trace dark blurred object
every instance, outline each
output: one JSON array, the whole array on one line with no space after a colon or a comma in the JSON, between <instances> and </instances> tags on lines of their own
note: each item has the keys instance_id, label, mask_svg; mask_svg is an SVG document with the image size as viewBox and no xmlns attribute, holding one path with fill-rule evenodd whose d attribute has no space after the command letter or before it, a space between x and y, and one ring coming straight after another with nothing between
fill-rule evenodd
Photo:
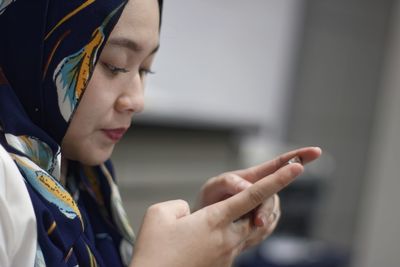
<instances>
[{"instance_id":1,"label":"dark blurred object","mask_svg":"<svg viewBox=\"0 0 400 267\"><path fill-rule=\"evenodd\" d=\"M252 250L242 255L237 261L235 265L237 267L343 267L348 265L348 256L346 253L319 241L313 241L303 238L284 236L278 236L269 238L259 246Z\"/></svg>"},{"instance_id":2,"label":"dark blurred object","mask_svg":"<svg viewBox=\"0 0 400 267\"><path fill-rule=\"evenodd\" d=\"M281 204L282 215L277 228L274 234L282 234L300 237L307 237L311 235L314 220L321 193L323 179L319 177L308 175L307 176L303 175L290 185L279 193Z\"/></svg>"},{"instance_id":3,"label":"dark blurred object","mask_svg":"<svg viewBox=\"0 0 400 267\"><path fill-rule=\"evenodd\" d=\"M299 178L287 188L279 193L281 201L282 216L277 228L272 236L266 240L257 247L239 257L235 265L237 267L344 267L348 265L349 257L347 253L338 248L321 241L312 240L312 230L314 219L319 203L320 197L324 190L324 178L307 174Z\"/></svg>"}]
</instances>

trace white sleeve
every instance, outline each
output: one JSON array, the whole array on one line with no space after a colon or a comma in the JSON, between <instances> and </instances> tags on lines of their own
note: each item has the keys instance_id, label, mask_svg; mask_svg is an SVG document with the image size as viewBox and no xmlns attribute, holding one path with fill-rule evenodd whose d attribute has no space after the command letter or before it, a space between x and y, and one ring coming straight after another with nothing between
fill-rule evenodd
<instances>
[{"instance_id":1,"label":"white sleeve","mask_svg":"<svg viewBox=\"0 0 400 267\"><path fill-rule=\"evenodd\" d=\"M14 162L4 149L0 144L0 266L5 267L25 267L34 266L37 242L37 236L36 219L30 197L23 178Z\"/></svg>"}]
</instances>

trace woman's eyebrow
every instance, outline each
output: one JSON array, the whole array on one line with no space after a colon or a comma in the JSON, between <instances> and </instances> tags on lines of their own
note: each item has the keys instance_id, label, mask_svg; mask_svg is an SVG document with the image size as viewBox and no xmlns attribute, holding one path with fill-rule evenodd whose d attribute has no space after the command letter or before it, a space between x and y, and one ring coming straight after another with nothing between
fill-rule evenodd
<instances>
[{"instance_id":1,"label":"woman's eyebrow","mask_svg":"<svg viewBox=\"0 0 400 267\"><path fill-rule=\"evenodd\" d=\"M137 42L131 39L130 39L122 37L120 38L113 38L108 40L108 44L113 45L124 47L129 49L133 51L138 53L144 51L145 49L144 47ZM149 55L151 55L157 52L159 48L159 44L157 44L154 48Z\"/></svg>"}]
</instances>

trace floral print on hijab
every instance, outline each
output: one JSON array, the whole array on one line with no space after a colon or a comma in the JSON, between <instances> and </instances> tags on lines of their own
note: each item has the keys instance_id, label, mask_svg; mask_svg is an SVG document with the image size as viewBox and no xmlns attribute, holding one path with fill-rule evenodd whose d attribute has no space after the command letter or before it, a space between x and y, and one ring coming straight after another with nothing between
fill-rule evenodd
<instances>
[{"instance_id":1,"label":"floral print on hijab","mask_svg":"<svg viewBox=\"0 0 400 267\"><path fill-rule=\"evenodd\" d=\"M109 21L118 9L118 7L107 17L100 27L99 27L93 32L89 43L77 52L64 58L57 66L53 76L57 88L58 98L58 102L61 113L66 121L70 118L86 86L92 72L93 72L97 54L99 49L105 38L104 33L104 29L107 25Z\"/></svg>"},{"instance_id":2,"label":"floral print on hijab","mask_svg":"<svg viewBox=\"0 0 400 267\"><path fill-rule=\"evenodd\" d=\"M69 162L67 185L60 183L60 144L94 69L96 62L109 35L119 18L126 2L125 0L77 0L73 1L57 0L0 0L0 143L14 160L25 180L36 216L38 237L35 266L127 266L130 260L134 238L133 232L126 218L110 160L97 167L82 166L79 162Z\"/></svg>"},{"instance_id":3,"label":"floral print on hijab","mask_svg":"<svg viewBox=\"0 0 400 267\"><path fill-rule=\"evenodd\" d=\"M16 0L0 0L0 15L4 12L8 5L9 5Z\"/></svg>"}]
</instances>

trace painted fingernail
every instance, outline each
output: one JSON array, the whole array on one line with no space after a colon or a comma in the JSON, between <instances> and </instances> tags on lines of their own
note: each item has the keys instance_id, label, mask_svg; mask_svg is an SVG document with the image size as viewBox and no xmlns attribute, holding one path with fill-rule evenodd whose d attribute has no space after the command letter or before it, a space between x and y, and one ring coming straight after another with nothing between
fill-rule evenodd
<instances>
[{"instance_id":1,"label":"painted fingernail","mask_svg":"<svg viewBox=\"0 0 400 267\"><path fill-rule=\"evenodd\" d=\"M264 215L260 215L258 216L259 222L260 223L256 226L261 227L262 227L266 225L267 223L266 217Z\"/></svg>"}]
</instances>

